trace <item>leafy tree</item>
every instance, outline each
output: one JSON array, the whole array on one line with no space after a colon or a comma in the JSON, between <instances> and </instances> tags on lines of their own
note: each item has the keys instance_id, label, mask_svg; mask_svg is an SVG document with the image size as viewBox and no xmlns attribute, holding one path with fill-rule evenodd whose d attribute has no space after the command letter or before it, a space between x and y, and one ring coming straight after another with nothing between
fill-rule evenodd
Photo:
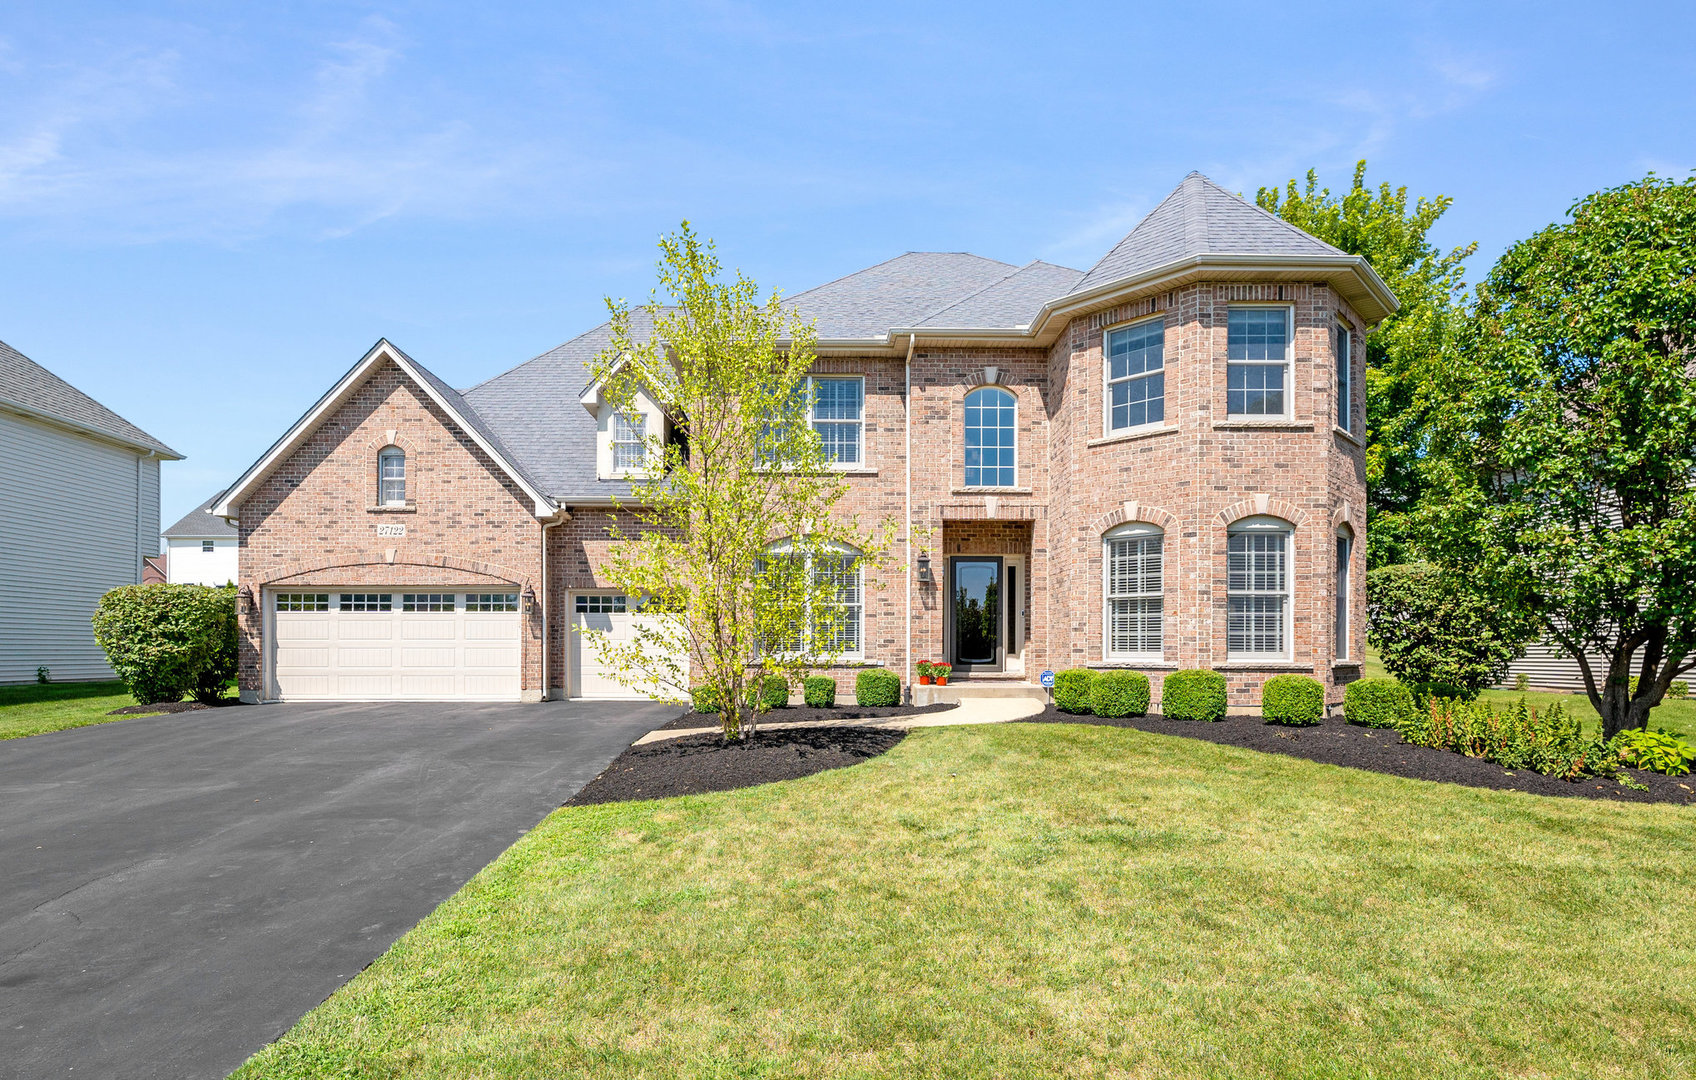
<instances>
[{"instance_id":1,"label":"leafy tree","mask_svg":"<svg viewBox=\"0 0 1696 1080\"><path fill-rule=\"evenodd\" d=\"M673 659L683 654L719 704L724 738L746 737L762 709L758 688L773 674L795 686L808 671L834 662L848 644L841 600L854 579L885 552L892 528L866 534L852 518L832 512L848 488L807 419L815 336L813 327L773 295L761 302L755 283L741 274L725 282L712 243L701 241L685 222L679 233L662 238L659 284L676 306L653 301L634 312L627 303L611 300L612 344L592 365L606 402L631 417L644 396L674 417L687 438L664 442L657 431L644 432L650 468L633 482L632 496L618 503L637 523L628 530L615 519L603 577L630 595L644 597L641 616L629 641L593 634L591 644L620 683L664 700L683 700L690 673Z\"/></svg>"},{"instance_id":2,"label":"leafy tree","mask_svg":"<svg viewBox=\"0 0 1696 1080\"><path fill-rule=\"evenodd\" d=\"M1366 427L1369 530L1367 536L1368 565L1383 566L1410 561L1415 554L1409 544L1409 518L1424 490L1418 467L1432 394L1445 346L1461 313L1463 261L1477 249L1473 243L1443 253L1427 240L1428 233L1452 204L1451 196L1419 197L1409 210L1407 188L1381 184L1375 192L1365 185L1366 161L1356 163L1351 189L1339 197L1319 185L1317 172L1309 170L1303 188L1292 178L1284 189L1260 188L1256 204L1347 253L1363 256L1400 300L1401 307L1366 336Z\"/></svg>"},{"instance_id":3,"label":"leafy tree","mask_svg":"<svg viewBox=\"0 0 1696 1080\"><path fill-rule=\"evenodd\" d=\"M1369 618L1368 641L1378 650L1385 668L1403 682L1447 684L1473 693L1498 681L1525 642L1535 635L1536 624L1519 612L1510 611L1506 618L1490 599L1432 565L1423 563L1376 568L1369 573L1367 584Z\"/></svg>"},{"instance_id":4,"label":"leafy tree","mask_svg":"<svg viewBox=\"0 0 1696 1080\"><path fill-rule=\"evenodd\" d=\"M1531 614L1578 663L1607 736L1643 726L1673 680L1696 667L1696 497L1692 482L1696 435L1696 177L1679 182L1653 177L1593 194L1574 203L1567 223L1552 225L1507 251L1478 290L1473 315L1451 357L1447 396L1439 409L1423 474L1427 490L1419 521L1421 539L1436 559L1504 607ZM1605 671L1590 662L1591 653L1606 658Z\"/></svg>"}]
</instances>

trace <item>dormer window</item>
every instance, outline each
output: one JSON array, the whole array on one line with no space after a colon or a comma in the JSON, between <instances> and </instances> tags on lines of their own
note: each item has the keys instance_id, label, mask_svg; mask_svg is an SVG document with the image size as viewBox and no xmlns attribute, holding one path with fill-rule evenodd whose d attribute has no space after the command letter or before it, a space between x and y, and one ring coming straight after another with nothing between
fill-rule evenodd
<instances>
[{"instance_id":1,"label":"dormer window","mask_svg":"<svg viewBox=\"0 0 1696 1080\"><path fill-rule=\"evenodd\" d=\"M616 473L642 469L646 465L647 457L646 432L646 416L640 413L630 414L618 411L613 416L613 467Z\"/></svg>"},{"instance_id":2,"label":"dormer window","mask_svg":"<svg viewBox=\"0 0 1696 1080\"><path fill-rule=\"evenodd\" d=\"M405 506L407 501L406 474L406 457L404 451L395 446L389 446L380 452L378 461L379 503L384 506Z\"/></svg>"}]
</instances>

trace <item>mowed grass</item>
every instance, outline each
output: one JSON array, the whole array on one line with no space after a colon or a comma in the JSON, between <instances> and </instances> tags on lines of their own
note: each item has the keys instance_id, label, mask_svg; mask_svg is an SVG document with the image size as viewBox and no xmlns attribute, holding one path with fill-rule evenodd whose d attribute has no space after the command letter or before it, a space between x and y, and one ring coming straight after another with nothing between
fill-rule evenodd
<instances>
[{"instance_id":1,"label":"mowed grass","mask_svg":"<svg viewBox=\"0 0 1696 1080\"><path fill-rule=\"evenodd\" d=\"M1696 814L1686 809L1546 798L1417 782L1123 728L1014 724L919 730L883 758L798 781L676 800L564 809L554 813L350 983L235 1074L245 1080L318 1077L593 1078L676 1077L1676 1077L1696 1066Z\"/></svg>"},{"instance_id":2,"label":"mowed grass","mask_svg":"<svg viewBox=\"0 0 1696 1080\"><path fill-rule=\"evenodd\" d=\"M105 715L113 709L137 704L121 681L102 681L12 685L0 686L0 740L15 738L129 718Z\"/></svg>"}]
</instances>

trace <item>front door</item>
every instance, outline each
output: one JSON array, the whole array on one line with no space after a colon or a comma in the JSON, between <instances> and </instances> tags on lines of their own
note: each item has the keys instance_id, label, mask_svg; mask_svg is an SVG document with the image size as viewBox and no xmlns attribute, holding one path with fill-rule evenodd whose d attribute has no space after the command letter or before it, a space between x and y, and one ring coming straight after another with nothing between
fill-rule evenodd
<instances>
[{"instance_id":1,"label":"front door","mask_svg":"<svg viewBox=\"0 0 1696 1080\"><path fill-rule=\"evenodd\" d=\"M1001 557L953 557L950 566L950 613L953 635L953 667L961 673L1003 670L1005 653L1003 635L1003 566Z\"/></svg>"}]
</instances>

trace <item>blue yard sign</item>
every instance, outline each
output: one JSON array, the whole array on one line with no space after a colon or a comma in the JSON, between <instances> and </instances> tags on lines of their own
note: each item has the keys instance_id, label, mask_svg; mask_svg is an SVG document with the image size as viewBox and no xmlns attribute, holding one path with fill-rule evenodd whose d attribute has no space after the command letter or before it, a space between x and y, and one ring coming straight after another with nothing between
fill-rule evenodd
<instances>
[{"instance_id":1,"label":"blue yard sign","mask_svg":"<svg viewBox=\"0 0 1696 1080\"><path fill-rule=\"evenodd\" d=\"M1047 689L1052 689L1055 681L1055 673L1051 670L1044 670L1040 676L1040 681L1042 686Z\"/></svg>"}]
</instances>

